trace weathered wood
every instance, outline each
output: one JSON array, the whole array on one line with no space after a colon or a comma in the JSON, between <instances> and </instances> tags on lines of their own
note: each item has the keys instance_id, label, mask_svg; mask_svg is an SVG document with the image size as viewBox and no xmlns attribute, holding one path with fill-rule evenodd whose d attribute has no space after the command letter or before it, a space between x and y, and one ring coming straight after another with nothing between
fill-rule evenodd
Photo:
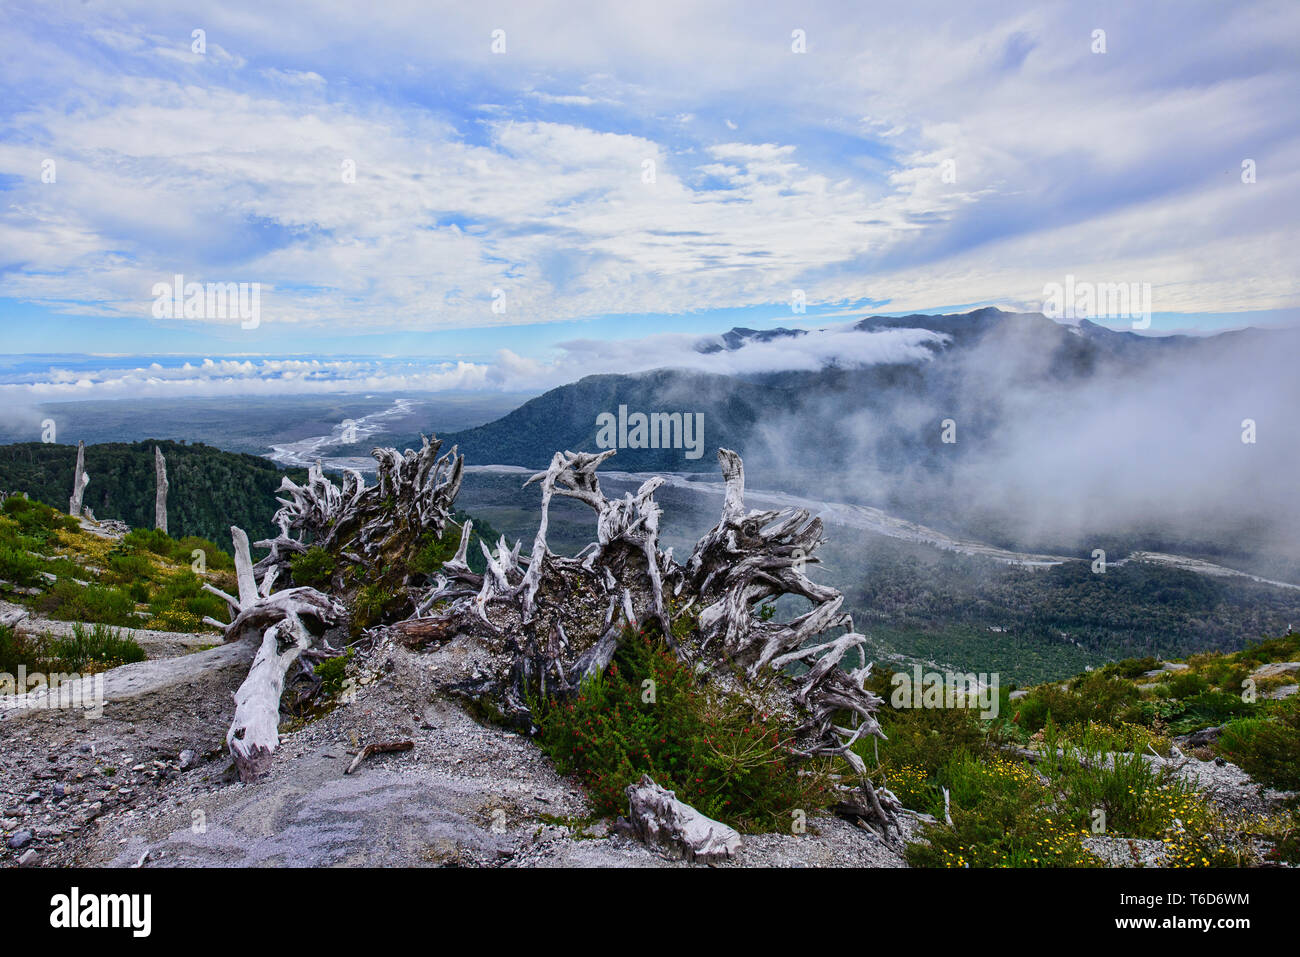
<instances>
[{"instance_id":1,"label":"weathered wood","mask_svg":"<svg viewBox=\"0 0 1300 957\"><path fill-rule=\"evenodd\" d=\"M269 770L271 758L279 743L279 722L280 702L287 672L311 643L311 635L296 617L288 617L266 630L247 677L235 694L236 705L234 719L226 737L227 744L241 779L246 783L256 780Z\"/></svg>"},{"instance_id":2,"label":"weathered wood","mask_svg":"<svg viewBox=\"0 0 1300 957\"><path fill-rule=\"evenodd\" d=\"M700 539L687 563L685 588L703 604L699 617L704 647L721 653L724 660L741 664L752 681L768 670L779 672L798 662L809 669L795 679L794 702L803 714L798 730L802 743L797 752L806 756L833 755L846 760L858 776L862 796L878 824L888 831L901 804L887 789L876 790L853 746L864 736L884 737L875 715L883 701L864 687L872 667L866 660L866 637L853 631L851 616L842 613L843 596L836 590L810 581L803 569L819 560L812 553L824 543L821 521L803 509L747 511L744 504L744 471L742 458L731 450L719 449L718 457L727 487L720 522ZM812 609L788 622L766 621L754 612L762 602L792 593L810 601ZM815 636L841 626L847 632L822 644L813 641ZM858 657L858 668L843 667L851 654ZM852 718L848 727L836 723L842 714Z\"/></svg>"},{"instance_id":3,"label":"weathered wood","mask_svg":"<svg viewBox=\"0 0 1300 957\"><path fill-rule=\"evenodd\" d=\"M167 533L168 529L167 514L167 494L169 486L166 471L166 465L164 457L159 447L155 445L155 473L156 485L155 508L155 528Z\"/></svg>"},{"instance_id":4,"label":"weathered wood","mask_svg":"<svg viewBox=\"0 0 1300 957\"><path fill-rule=\"evenodd\" d=\"M351 774L359 767L362 762L372 755L380 753L388 753L403 752L412 750L414 745L412 740L398 740L394 741L380 742L368 744L359 751L344 772L344 774Z\"/></svg>"},{"instance_id":5,"label":"weathered wood","mask_svg":"<svg viewBox=\"0 0 1300 957\"><path fill-rule=\"evenodd\" d=\"M464 630L488 636L497 661L509 666L475 680L464 690L477 700L487 694L510 721L530 727L529 700L537 694L566 694L607 667L626 628L654 620L667 643L694 668L775 691L797 720L795 753L805 757L832 756L845 760L858 778L857 799L867 816L887 835L901 805L886 788L875 788L855 747L866 736L885 737L875 716L883 701L865 688L872 669L866 658L866 637L855 632L840 591L811 580L804 571L819 561L813 553L825 542L821 521L804 509L748 511L744 503L744 462L734 451L717 451L727 488L719 523L700 539L684 567L658 546L661 510L654 497L663 480L651 477L634 492L612 500L602 491L596 470L615 453L556 452L547 470L532 475L524 485L539 484L541 514L528 559L520 558L521 544L481 545L487 568L481 577L470 572L465 561L470 529L464 529L456 557L444 565L432 588L416 600L416 618L398 627L397 639L410 647ZM555 495L581 501L596 512L596 540L572 557L554 555L548 544L549 509ZM669 618L665 590L683 607L698 608L698 629L678 648ZM786 595L800 596L810 609L786 622L760 612L762 604ZM586 602L588 610L578 623L565 617L566 605ZM595 627L589 610L592 597L606 610L603 623ZM844 633L819 643L817 635L838 630ZM787 667L803 665L803 674L790 676Z\"/></svg>"},{"instance_id":6,"label":"weathered wood","mask_svg":"<svg viewBox=\"0 0 1300 957\"><path fill-rule=\"evenodd\" d=\"M84 464L85 452L85 446L84 441L79 441L74 474L74 485L69 504L69 514L74 517L81 517L84 490L91 477L86 473Z\"/></svg>"},{"instance_id":7,"label":"weathered wood","mask_svg":"<svg viewBox=\"0 0 1300 957\"><path fill-rule=\"evenodd\" d=\"M230 527L234 546L239 597L232 596L209 584L203 587L226 600L232 611L232 621L226 624L205 617L206 622L223 628L227 643L260 633L261 642L247 678L235 695L236 711L226 740L242 781L252 781L266 772L278 743L279 709L287 672L312 646L314 638L306 622L312 622L318 632L343 619L347 610L332 597L307 586L271 593L276 577L274 568L264 575L260 588L256 581L246 532L236 526Z\"/></svg>"},{"instance_id":8,"label":"weathered wood","mask_svg":"<svg viewBox=\"0 0 1300 957\"><path fill-rule=\"evenodd\" d=\"M420 650L431 644L450 640L459 632L455 622L442 619L416 619L400 622L392 626L391 632L402 645L413 650Z\"/></svg>"},{"instance_id":9,"label":"weathered wood","mask_svg":"<svg viewBox=\"0 0 1300 957\"><path fill-rule=\"evenodd\" d=\"M675 793L658 786L649 775L643 775L639 782L627 787L629 806L628 820L634 833L643 841L675 857L698 863L714 863L734 857L741 847L741 838L738 832L726 825L707 817L691 806L677 799Z\"/></svg>"},{"instance_id":10,"label":"weathered wood","mask_svg":"<svg viewBox=\"0 0 1300 957\"><path fill-rule=\"evenodd\" d=\"M247 534L238 526L230 526L235 552L234 559L236 570L239 602L241 607L251 605L259 599L259 594L254 573Z\"/></svg>"},{"instance_id":11,"label":"weathered wood","mask_svg":"<svg viewBox=\"0 0 1300 957\"><path fill-rule=\"evenodd\" d=\"M372 570L400 564L411 557L427 530L440 536L450 520L451 508L463 478L463 459L455 447L440 457L441 441L422 437L422 449L399 454L395 449L372 449L377 464L376 485L367 487L364 478L355 470L345 469L342 486L336 486L321 470L319 463L310 468L308 482L302 487L285 477L279 490L289 496L278 499L282 506L275 517L283 540L296 533L301 544L313 543L342 556L351 555ZM287 567L291 546L274 547L270 562Z\"/></svg>"}]
</instances>

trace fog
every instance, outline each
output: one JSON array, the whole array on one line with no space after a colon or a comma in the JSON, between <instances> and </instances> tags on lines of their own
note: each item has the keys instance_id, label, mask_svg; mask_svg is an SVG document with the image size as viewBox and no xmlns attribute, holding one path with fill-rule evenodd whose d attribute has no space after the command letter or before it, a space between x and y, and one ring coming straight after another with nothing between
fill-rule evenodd
<instances>
[{"instance_id":1,"label":"fog","mask_svg":"<svg viewBox=\"0 0 1300 957\"><path fill-rule=\"evenodd\" d=\"M1295 489L1300 470L1300 382L1294 369L1300 338L1296 330L1237 333L1140 351L1148 355L1105 360L1086 373L1063 374L1039 341L992 335L970 349L950 349L921 368L926 388L891 390L883 400L847 412L842 396L813 396L796 412L764 423L760 448L766 461L799 463L780 478L802 494L902 508L928 524L1028 547L1106 547L1110 542L1154 548L1193 544L1203 550L1237 554L1265 551L1300 560L1300 510ZM818 449L842 449L845 455L835 470L816 470ZM941 441L944 420L951 420L951 444Z\"/></svg>"}]
</instances>

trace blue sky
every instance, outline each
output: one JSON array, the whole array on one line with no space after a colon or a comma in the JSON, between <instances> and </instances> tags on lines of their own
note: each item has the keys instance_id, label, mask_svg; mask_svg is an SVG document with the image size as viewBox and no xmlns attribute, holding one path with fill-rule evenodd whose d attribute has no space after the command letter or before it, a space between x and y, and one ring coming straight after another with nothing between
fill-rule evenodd
<instances>
[{"instance_id":1,"label":"blue sky","mask_svg":"<svg viewBox=\"0 0 1300 957\"><path fill-rule=\"evenodd\" d=\"M1156 333L1296 322L1300 312L1295 256L1300 207L1300 7L1293 3L935 4L788 3L524 4L136 3L5 3L0 20L0 352L210 355L420 355L456 362L461 387L505 387L507 377L482 372L553 360L561 343L845 321L859 315L999 306L1037 310L1048 282L1149 283ZM258 283L260 311L255 329L229 317L154 318L155 287L179 273L190 283ZM807 313L791 312L793 290L804 290Z\"/></svg>"}]
</instances>

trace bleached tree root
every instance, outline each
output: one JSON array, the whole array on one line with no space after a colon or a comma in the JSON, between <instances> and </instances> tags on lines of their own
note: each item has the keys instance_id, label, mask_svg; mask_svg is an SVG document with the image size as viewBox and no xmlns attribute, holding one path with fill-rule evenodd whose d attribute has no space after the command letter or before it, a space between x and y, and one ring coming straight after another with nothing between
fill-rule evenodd
<instances>
[{"instance_id":1,"label":"bleached tree root","mask_svg":"<svg viewBox=\"0 0 1300 957\"><path fill-rule=\"evenodd\" d=\"M451 518L451 509L463 478L463 459L454 448L440 457L441 440L422 437L422 449L399 454L396 450L375 448L371 453L377 463L377 483L368 487L358 471L345 469L341 488L325 477L318 463L310 468L307 485L300 486L285 477L279 490L288 496L277 499L282 505L275 518L281 535L266 543L273 553L259 565L259 570L287 569L291 556L313 544L353 560L372 571L384 567L406 567L427 531L440 537Z\"/></svg>"},{"instance_id":2,"label":"bleached tree root","mask_svg":"<svg viewBox=\"0 0 1300 957\"><path fill-rule=\"evenodd\" d=\"M510 667L455 689L477 699L490 694L503 715L524 727L530 726L529 694L568 694L587 676L606 669L625 629L652 620L673 649L696 668L729 676L739 665L741 679L752 685L776 683L796 720L796 753L805 757L836 756L848 762L861 782L851 798L886 835L900 804L886 789L874 787L854 746L865 736L885 737L875 716L883 701L865 688L872 668L865 658L866 638L855 632L839 591L812 581L804 572L825 540L821 522L805 510L749 511L744 506L744 465L738 454L722 448L717 454L727 483L721 521L700 539L684 568L658 547L660 508L653 496L663 481L654 477L621 498L608 498L595 472L613 453L556 452L548 469L527 480L541 488L541 515L529 557L521 557L522 543L482 546L487 570L480 576L465 562L471 528L464 527L458 552L416 604L416 616L395 626L397 637L409 646L444 640L460 631L490 636ZM579 500L596 512L596 540L572 557L556 556L548 546L549 508L555 495ZM677 647L668 613L669 595L681 605L699 607L697 632L687 647ZM785 595L805 598L811 608L788 622L757 613L760 605ZM606 608L602 624L575 620L567 608L581 597L594 597ZM845 632L820 643L816 637L834 628ZM799 667L806 672L793 678L786 670Z\"/></svg>"}]
</instances>

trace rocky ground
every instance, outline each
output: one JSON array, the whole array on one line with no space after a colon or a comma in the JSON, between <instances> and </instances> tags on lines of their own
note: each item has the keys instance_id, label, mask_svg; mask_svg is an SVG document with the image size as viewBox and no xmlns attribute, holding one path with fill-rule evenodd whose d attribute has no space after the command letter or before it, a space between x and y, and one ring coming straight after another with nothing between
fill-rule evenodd
<instances>
[{"instance_id":1,"label":"rocky ground","mask_svg":"<svg viewBox=\"0 0 1300 957\"><path fill-rule=\"evenodd\" d=\"M435 652L415 654L395 644L376 649L354 699L285 734L269 775L255 784L238 784L223 742L231 717L231 695L245 676L254 648L245 642L126 666L105 674L103 716L39 707L39 698L27 695L27 708L0 711L0 829L5 864L33 866L416 866L459 865L517 867L580 866L691 866L662 856L603 821L594 821L582 791L555 773L548 759L525 737L477 722L439 687L473 672L479 649L458 638ZM831 816L814 816L804 834L746 836L736 859L721 866L903 866L899 851L867 830ZM369 756L351 775L343 773L366 743L409 739L410 751Z\"/></svg>"},{"instance_id":2,"label":"rocky ground","mask_svg":"<svg viewBox=\"0 0 1300 957\"><path fill-rule=\"evenodd\" d=\"M595 820L580 788L557 775L548 759L528 738L476 720L447 689L487 669L489 652L468 635L416 652L383 637L364 653L354 692L309 719L288 723L269 775L254 784L239 783L223 740L233 715L232 694L246 676L256 639L192 651L194 643L141 634L152 658L84 680L102 683L103 714L49 706L48 694L0 699L0 861L9 866L435 866L540 867L567 866L638 867L691 866L643 845L608 820ZM735 858L718 866L904 867L900 850L866 829L829 815L816 815L803 834L746 835ZM1265 810L1279 795L1262 793L1240 769L1219 759L1205 762L1183 753L1170 763L1230 811ZM1088 849L1117 867L1160 864L1161 843L1093 838ZM409 740L410 750L369 756L350 774L344 773L365 744ZM903 820L904 836L911 838L917 819Z\"/></svg>"}]
</instances>

